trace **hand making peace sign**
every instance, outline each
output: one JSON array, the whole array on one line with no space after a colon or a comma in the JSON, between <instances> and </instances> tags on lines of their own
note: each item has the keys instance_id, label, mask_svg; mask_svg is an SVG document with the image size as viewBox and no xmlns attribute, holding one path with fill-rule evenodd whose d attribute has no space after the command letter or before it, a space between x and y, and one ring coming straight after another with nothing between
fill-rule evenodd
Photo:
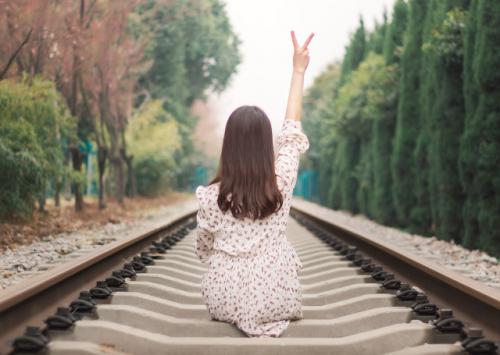
<instances>
[{"instance_id":1,"label":"hand making peace sign","mask_svg":"<svg viewBox=\"0 0 500 355\"><path fill-rule=\"evenodd\" d=\"M293 63L294 72L295 71L303 73L306 69L309 63L309 55L308 46L312 39L315 33L310 34L305 42L302 46L299 45L294 31L291 31L291 35L294 48Z\"/></svg>"}]
</instances>

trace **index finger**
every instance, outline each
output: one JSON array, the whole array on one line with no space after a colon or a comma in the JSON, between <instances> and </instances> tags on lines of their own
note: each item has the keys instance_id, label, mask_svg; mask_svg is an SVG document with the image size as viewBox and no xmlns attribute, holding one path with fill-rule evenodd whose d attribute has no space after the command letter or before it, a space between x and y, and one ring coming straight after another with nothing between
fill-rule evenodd
<instances>
[{"instance_id":1,"label":"index finger","mask_svg":"<svg viewBox=\"0 0 500 355\"><path fill-rule=\"evenodd\" d=\"M291 34L292 40L294 48L297 49L299 46L297 39L295 35L295 33L292 29Z\"/></svg>"},{"instance_id":2,"label":"index finger","mask_svg":"<svg viewBox=\"0 0 500 355\"><path fill-rule=\"evenodd\" d=\"M308 37L303 46L304 49L306 49L314 36L314 33L311 33Z\"/></svg>"}]
</instances>

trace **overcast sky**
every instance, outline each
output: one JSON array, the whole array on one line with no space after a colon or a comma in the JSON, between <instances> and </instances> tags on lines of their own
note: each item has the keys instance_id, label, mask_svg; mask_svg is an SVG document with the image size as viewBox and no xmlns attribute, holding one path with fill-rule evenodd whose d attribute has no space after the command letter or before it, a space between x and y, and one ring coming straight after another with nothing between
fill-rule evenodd
<instances>
[{"instance_id":1,"label":"overcast sky","mask_svg":"<svg viewBox=\"0 0 500 355\"><path fill-rule=\"evenodd\" d=\"M223 135L225 124L231 112L240 105L257 105L267 113L273 125L273 134L276 136L284 116L292 65L292 46L289 31L294 29L301 44L311 31L316 34L309 47L311 59L305 81L305 86L310 85L315 77L333 60L342 58L349 36L357 27L359 16L364 16L366 27L373 28L374 19L381 20L384 8L390 13L394 0L226 0L226 7L232 26L242 41L241 47L242 61L228 88L220 95L212 97L210 104L219 122L218 129L219 135Z\"/></svg>"}]
</instances>

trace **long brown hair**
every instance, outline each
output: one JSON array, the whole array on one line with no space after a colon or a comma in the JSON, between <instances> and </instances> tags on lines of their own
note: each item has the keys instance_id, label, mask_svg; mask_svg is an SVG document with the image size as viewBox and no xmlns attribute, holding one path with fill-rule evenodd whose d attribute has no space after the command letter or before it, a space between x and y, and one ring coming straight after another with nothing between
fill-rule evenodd
<instances>
[{"instance_id":1,"label":"long brown hair","mask_svg":"<svg viewBox=\"0 0 500 355\"><path fill-rule=\"evenodd\" d=\"M221 154L217 173L215 177L209 184L220 182L218 201L218 206L223 212L230 210L234 217L239 218L263 219L280 209L283 203L283 197L277 186L274 164L274 153L271 123L264 111L257 106L241 106L232 112L226 124Z\"/></svg>"}]
</instances>

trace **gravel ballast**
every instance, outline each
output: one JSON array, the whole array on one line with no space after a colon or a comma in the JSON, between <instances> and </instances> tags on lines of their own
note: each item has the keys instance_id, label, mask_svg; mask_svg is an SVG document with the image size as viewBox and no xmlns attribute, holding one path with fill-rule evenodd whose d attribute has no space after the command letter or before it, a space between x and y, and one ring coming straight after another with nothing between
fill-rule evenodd
<instances>
[{"instance_id":1,"label":"gravel ballast","mask_svg":"<svg viewBox=\"0 0 500 355\"><path fill-rule=\"evenodd\" d=\"M112 223L72 232L46 236L28 245L18 247L14 250L6 249L0 256L0 290L48 270L55 266L88 253L102 246L120 239L141 234L148 230L160 226L165 219L196 203L194 196L190 198L146 212L145 216L129 222Z\"/></svg>"}]
</instances>

